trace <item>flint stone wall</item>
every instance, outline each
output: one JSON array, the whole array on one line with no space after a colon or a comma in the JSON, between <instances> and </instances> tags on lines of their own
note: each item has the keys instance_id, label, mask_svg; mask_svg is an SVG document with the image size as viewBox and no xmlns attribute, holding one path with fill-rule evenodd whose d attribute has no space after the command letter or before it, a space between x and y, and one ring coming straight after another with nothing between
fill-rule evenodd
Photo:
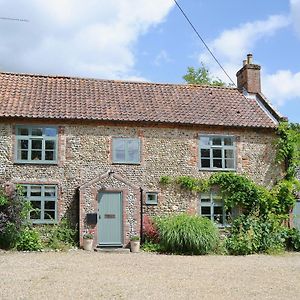
<instances>
[{"instance_id":1,"label":"flint stone wall","mask_svg":"<svg viewBox=\"0 0 300 300\"><path fill-rule=\"evenodd\" d=\"M63 124L59 125L59 160L57 165L42 165L14 164L14 124L0 124L0 177L2 182L26 183L57 184L59 189L58 202L58 213L59 219L66 215L75 223L79 223L79 188L110 170L125 180L129 184L143 189L143 208L144 214L153 215L163 215L187 211L193 213L197 213L198 195L171 188L164 187L159 184L160 177L164 175L171 176L178 176L187 175L199 178L208 178L213 172L199 171L198 144L200 134L214 134L235 135L237 145L237 173L246 174L257 183L270 187L282 176L282 166L278 166L274 161L275 155L274 143L275 133L271 130L237 129L206 127L186 127L176 128L156 126L146 127L139 127L105 124L101 125ZM139 137L141 141L141 163L137 165L112 164L111 149L112 137ZM138 215L137 211L132 213L126 222L129 224L127 236L139 232L139 226L137 221L131 221ZM145 192L158 192L158 206L145 206ZM96 193L85 197L83 206L85 212L90 212L95 202ZM134 209L139 210L140 197L137 192L132 202ZM117 183L106 181L105 186L114 188ZM98 182L93 188L97 191L102 183ZM36 124L46 126L45 121ZM128 190L128 185L124 188Z\"/></svg>"}]
</instances>

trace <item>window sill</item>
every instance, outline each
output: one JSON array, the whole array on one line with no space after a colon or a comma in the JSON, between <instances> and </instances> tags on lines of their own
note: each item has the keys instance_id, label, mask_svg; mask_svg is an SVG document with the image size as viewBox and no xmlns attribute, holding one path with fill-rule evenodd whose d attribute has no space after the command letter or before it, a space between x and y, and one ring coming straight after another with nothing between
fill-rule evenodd
<instances>
[{"instance_id":1,"label":"window sill","mask_svg":"<svg viewBox=\"0 0 300 300\"><path fill-rule=\"evenodd\" d=\"M58 222L54 220L55 221L42 221L34 220L30 220L30 222L34 225L54 225L58 223Z\"/></svg>"},{"instance_id":2,"label":"window sill","mask_svg":"<svg viewBox=\"0 0 300 300\"><path fill-rule=\"evenodd\" d=\"M112 165L129 165L138 166L142 164L140 162L138 163L123 162L112 162Z\"/></svg>"},{"instance_id":3,"label":"window sill","mask_svg":"<svg viewBox=\"0 0 300 300\"><path fill-rule=\"evenodd\" d=\"M220 172L218 171L225 172L235 172L238 170L236 169L229 169L215 168L216 169L210 168L199 168L199 171L203 171L214 172Z\"/></svg>"},{"instance_id":4,"label":"window sill","mask_svg":"<svg viewBox=\"0 0 300 300\"><path fill-rule=\"evenodd\" d=\"M51 165L58 165L58 162L57 161L53 162L48 162L42 161L44 162L37 161L39 162L20 161L16 161L12 164L17 165L48 165L46 166Z\"/></svg>"}]
</instances>

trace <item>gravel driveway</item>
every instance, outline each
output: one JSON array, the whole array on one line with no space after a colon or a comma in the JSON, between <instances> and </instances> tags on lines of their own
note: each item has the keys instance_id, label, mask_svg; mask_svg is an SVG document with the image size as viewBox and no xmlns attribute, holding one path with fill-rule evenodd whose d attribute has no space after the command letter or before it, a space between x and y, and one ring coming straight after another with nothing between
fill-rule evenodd
<instances>
[{"instance_id":1,"label":"gravel driveway","mask_svg":"<svg viewBox=\"0 0 300 300\"><path fill-rule=\"evenodd\" d=\"M80 299L84 298L89 299L290 299L300 299L300 254L295 253L276 256L255 255L244 257L220 256L172 256L141 253L135 254L97 253L79 250L66 253L51 252L47 253L24 253L0 252L0 299Z\"/></svg>"}]
</instances>

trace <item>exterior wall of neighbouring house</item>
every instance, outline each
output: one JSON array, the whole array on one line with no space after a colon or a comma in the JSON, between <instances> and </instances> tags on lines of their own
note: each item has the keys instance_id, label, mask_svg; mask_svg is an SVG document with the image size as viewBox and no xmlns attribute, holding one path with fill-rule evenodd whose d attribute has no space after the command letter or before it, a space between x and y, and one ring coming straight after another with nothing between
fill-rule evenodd
<instances>
[{"instance_id":1,"label":"exterior wall of neighbouring house","mask_svg":"<svg viewBox=\"0 0 300 300\"><path fill-rule=\"evenodd\" d=\"M79 222L81 238L87 226L85 221L86 213L97 212L97 196L100 190L123 190L123 201L125 205L123 213L124 237L124 246L128 243L130 235L140 233L140 188L143 188L143 208L144 214L153 215L163 215L187 211L193 213L197 213L198 196L175 188L161 186L158 181L162 175L175 176L187 175L202 178L208 178L213 172L199 170L199 134L235 135L236 145L237 173L246 174L257 183L270 187L282 176L280 167L274 163L275 152L274 145L275 134L273 130L235 129L208 127L185 127L139 126L103 124L99 125L59 124L58 151L58 165L42 165L14 164L15 126L26 122L13 123L0 124L0 177L3 182L9 181L15 183L54 184L58 185L58 220L66 214L74 223ZM112 137L124 137L141 138L141 163L137 165L113 164L111 153ZM152 206L145 205L145 192L158 192L158 206ZM34 123L45 126L45 121Z\"/></svg>"}]
</instances>

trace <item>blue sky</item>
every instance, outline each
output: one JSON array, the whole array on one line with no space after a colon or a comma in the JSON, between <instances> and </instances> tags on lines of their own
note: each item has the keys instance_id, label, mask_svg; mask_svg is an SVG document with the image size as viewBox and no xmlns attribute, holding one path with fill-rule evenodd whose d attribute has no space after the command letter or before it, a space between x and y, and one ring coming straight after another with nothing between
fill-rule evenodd
<instances>
[{"instance_id":1,"label":"blue sky","mask_svg":"<svg viewBox=\"0 0 300 300\"><path fill-rule=\"evenodd\" d=\"M214 76L226 80L220 69L211 58L203 45L189 26L172 0L55 0L49 1L27 0L0 0L0 17L25 18L30 22L17 22L1 20L0 25L0 69L6 71L46 74L56 74L87 77L161 82L182 83L182 78L188 66L200 67L200 61L204 62ZM254 62L262 66L262 91L280 112L294 122L300 122L300 0L255 0L249 1L227 0L177 0L235 82L235 72L240 68L247 53L251 52L254 56Z\"/></svg>"}]
</instances>

